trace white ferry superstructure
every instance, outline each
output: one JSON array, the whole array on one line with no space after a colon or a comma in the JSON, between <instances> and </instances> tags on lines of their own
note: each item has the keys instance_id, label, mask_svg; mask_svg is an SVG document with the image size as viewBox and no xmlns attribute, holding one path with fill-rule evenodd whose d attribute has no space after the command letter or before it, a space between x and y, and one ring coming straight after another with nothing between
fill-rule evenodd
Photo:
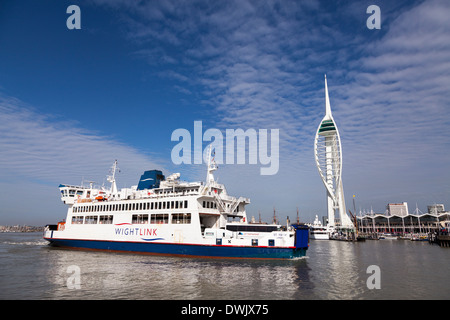
<instances>
[{"instance_id":1,"label":"white ferry superstructure","mask_svg":"<svg viewBox=\"0 0 450 320\"><path fill-rule=\"evenodd\" d=\"M301 224L294 224L282 230L280 225L254 224L248 223L245 207L251 201L247 198L230 196L223 185L216 182L212 173L217 167L209 154L206 183L200 182L189 183L180 181L180 174L176 173L165 178L160 170L145 171L137 186L117 190L115 176L118 161L113 164L112 175L107 178L112 187L108 190L103 187L65 185L60 185L61 199L68 207L66 220L55 225L46 225L43 238L55 246L77 249L97 250L116 252L133 252L146 254L183 256L270 259L291 259L305 255L309 243L308 227Z\"/></svg>"}]
</instances>

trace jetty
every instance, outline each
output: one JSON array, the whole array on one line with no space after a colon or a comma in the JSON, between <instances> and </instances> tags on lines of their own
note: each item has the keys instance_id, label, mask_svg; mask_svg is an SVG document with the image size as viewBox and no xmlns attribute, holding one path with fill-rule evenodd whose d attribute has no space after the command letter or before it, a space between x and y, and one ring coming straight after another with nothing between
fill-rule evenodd
<instances>
[{"instance_id":1,"label":"jetty","mask_svg":"<svg viewBox=\"0 0 450 320\"><path fill-rule=\"evenodd\" d=\"M430 233L428 238L430 243L433 244L437 244L441 247L450 247L450 236L447 230L443 231L435 232Z\"/></svg>"}]
</instances>

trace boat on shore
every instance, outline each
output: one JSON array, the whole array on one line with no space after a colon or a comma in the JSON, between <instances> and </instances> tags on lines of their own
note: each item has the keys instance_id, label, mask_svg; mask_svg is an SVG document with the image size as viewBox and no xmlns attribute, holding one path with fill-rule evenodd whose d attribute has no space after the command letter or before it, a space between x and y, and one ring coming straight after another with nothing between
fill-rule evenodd
<instances>
[{"instance_id":1,"label":"boat on shore","mask_svg":"<svg viewBox=\"0 0 450 320\"><path fill-rule=\"evenodd\" d=\"M319 240L329 240L330 236L329 235L329 231L327 227L322 225L322 224L319 220L317 214L313 223L308 225L310 232L310 239Z\"/></svg>"},{"instance_id":2,"label":"boat on shore","mask_svg":"<svg viewBox=\"0 0 450 320\"><path fill-rule=\"evenodd\" d=\"M429 239L428 240L428 235L424 234L412 234L412 235L410 239L412 241L428 241Z\"/></svg>"},{"instance_id":3,"label":"boat on shore","mask_svg":"<svg viewBox=\"0 0 450 320\"><path fill-rule=\"evenodd\" d=\"M382 233L380 234L379 235L379 240L397 240L398 238L397 236L389 233Z\"/></svg>"},{"instance_id":4,"label":"boat on shore","mask_svg":"<svg viewBox=\"0 0 450 320\"><path fill-rule=\"evenodd\" d=\"M292 259L305 256L308 246L308 226L301 224L293 224L282 230L281 225L250 224L247 218L245 206L251 202L248 198L229 196L225 186L216 182L212 172L218 168L211 158L211 149L209 149L206 183L200 182L184 182L180 180L180 173L175 173L166 178L160 170L145 171L137 186L117 190L115 176L117 168L117 160L112 166L112 175L107 178L111 184L111 188L88 186L60 185L61 199L68 207L65 221L46 226L43 236L51 245L75 249L117 252L128 252L157 255L168 255L189 257L236 258L263 259Z\"/></svg>"}]
</instances>

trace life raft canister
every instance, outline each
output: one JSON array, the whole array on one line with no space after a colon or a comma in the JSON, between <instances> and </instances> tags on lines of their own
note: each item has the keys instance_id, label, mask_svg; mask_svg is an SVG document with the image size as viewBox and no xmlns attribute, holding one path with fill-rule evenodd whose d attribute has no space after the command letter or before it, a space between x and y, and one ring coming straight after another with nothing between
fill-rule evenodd
<instances>
[{"instance_id":1,"label":"life raft canister","mask_svg":"<svg viewBox=\"0 0 450 320\"><path fill-rule=\"evenodd\" d=\"M65 222L59 222L57 228L58 231L64 231L65 227Z\"/></svg>"}]
</instances>

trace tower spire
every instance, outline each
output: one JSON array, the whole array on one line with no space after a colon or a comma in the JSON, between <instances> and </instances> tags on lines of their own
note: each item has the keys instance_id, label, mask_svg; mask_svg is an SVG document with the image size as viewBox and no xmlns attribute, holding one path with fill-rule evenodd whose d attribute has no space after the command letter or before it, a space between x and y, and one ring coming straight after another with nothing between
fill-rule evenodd
<instances>
[{"instance_id":1,"label":"tower spire","mask_svg":"<svg viewBox=\"0 0 450 320\"><path fill-rule=\"evenodd\" d=\"M325 75L325 100L326 108L325 117L327 120L332 119L331 109L329 97L327 84L326 73Z\"/></svg>"}]
</instances>

